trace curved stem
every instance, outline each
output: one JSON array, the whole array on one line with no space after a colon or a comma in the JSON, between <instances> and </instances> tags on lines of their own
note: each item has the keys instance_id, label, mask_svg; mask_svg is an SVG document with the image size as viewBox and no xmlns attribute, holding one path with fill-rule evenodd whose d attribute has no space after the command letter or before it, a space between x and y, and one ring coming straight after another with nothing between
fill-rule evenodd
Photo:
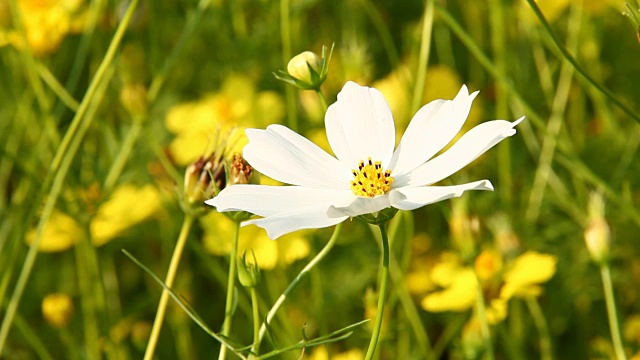
<instances>
[{"instance_id":1,"label":"curved stem","mask_svg":"<svg viewBox=\"0 0 640 360\"><path fill-rule=\"evenodd\" d=\"M232 246L230 254L230 260L227 284L227 291L225 305L225 317L222 331L220 335L228 337L231 329L232 321L235 286L237 266L236 266L240 225L240 221L234 221L234 233L232 242ZM225 359L227 350L227 347L221 346L218 359Z\"/></svg>"},{"instance_id":2,"label":"curved stem","mask_svg":"<svg viewBox=\"0 0 640 360\"><path fill-rule=\"evenodd\" d=\"M540 360L553 360L552 344L548 326L543 313L537 300L533 297L526 298L526 302L533 320L534 324L538 331L540 338Z\"/></svg>"},{"instance_id":3,"label":"curved stem","mask_svg":"<svg viewBox=\"0 0 640 360\"><path fill-rule=\"evenodd\" d=\"M193 216L189 214L186 214L174 251L172 256L167 274L164 282L166 286L170 288L172 287L182 254L189 232L194 220ZM170 295L168 291L164 289L161 296L148 344L144 356L144 360L149 360L153 359L154 354L158 339L162 326L168 302Z\"/></svg>"},{"instance_id":4,"label":"curved stem","mask_svg":"<svg viewBox=\"0 0 640 360\"><path fill-rule=\"evenodd\" d=\"M326 112L328 108L328 105L325 97L321 90L318 88L316 91L320 99L324 112Z\"/></svg>"},{"instance_id":5,"label":"curved stem","mask_svg":"<svg viewBox=\"0 0 640 360\"><path fill-rule=\"evenodd\" d=\"M251 348L251 352L257 356L260 339L259 333L260 327L260 321L258 305L258 300L257 293L255 287L251 287L250 292L252 305L253 325L253 344Z\"/></svg>"},{"instance_id":6,"label":"curved stem","mask_svg":"<svg viewBox=\"0 0 640 360\"><path fill-rule=\"evenodd\" d=\"M611 277L609 265L607 263L603 263L600 267L607 311L612 339L617 360L626 360L626 354L625 354L621 338L617 316L616 312L615 301Z\"/></svg>"},{"instance_id":7,"label":"curved stem","mask_svg":"<svg viewBox=\"0 0 640 360\"><path fill-rule=\"evenodd\" d=\"M336 242L341 229L342 223L337 224L331 237L325 246L300 272L280 296L269 311L265 320L260 327L258 343L256 347L256 352L259 348L259 346L265 334L267 325L270 324L275 315L287 297L298 284L304 276L320 262L329 252L332 249Z\"/></svg>"},{"instance_id":8,"label":"curved stem","mask_svg":"<svg viewBox=\"0 0 640 360\"><path fill-rule=\"evenodd\" d=\"M365 356L366 360L372 359L378 342L383 318L386 292L388 283L389 263L389 244L387 232L385 225L387 224L378 224L381 232L382 244L382 266L379 279L379 294L376 317L374 325L373 332L367 352Z\"/></svg>"}]
</instances>

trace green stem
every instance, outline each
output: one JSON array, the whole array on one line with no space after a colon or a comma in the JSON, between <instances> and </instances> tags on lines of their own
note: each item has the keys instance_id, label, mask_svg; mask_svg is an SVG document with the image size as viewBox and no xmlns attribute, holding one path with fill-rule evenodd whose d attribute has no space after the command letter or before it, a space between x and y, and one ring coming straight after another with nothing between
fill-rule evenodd
<instances>
[{"instance_id":1,"label":"green stem","mask_svg":"<svg viewBox=\"0 0 640 360\"><path fill-rule=\"evenodd\" d=\"M379 224L382 241L382 266L379 277L379 288L377 312L372 335L368 349L364 360L369 360L373 358L379 339L383 319L385 300L385 295L387 290L389 267L389 244L387 232L385 225L387 224Z\"/></svg>"},{"instance_id":2,"label":"green stem","mask_svg":"<svg viewBox=\"0 0 640 360\"><path fill-rule=\"evenodd\" d=\"M342 227L342 223L337 224L331 237L325 246L300 272L280 296L268 312L265 320L260 327L257 351L262 340L265 334L267 325L271 323L276 313L289 295L307 273L317 265L329 252L335 244Z\"/></svg>"},{"instance_id":3,"label":"green stem","mask_svg":"<svg viewBox=\"0 0 640 360\"><path fill-rule=\"evenodd\" d=\"M540 338L540 360L553 360L552 344L548 326L539 304L535 298L530 297L525 299L534 323L538 331Z\"/></svg>"},{"instance_id":4,"label":"green stem","mask_svg":"<svg viewBox=\"0 0 640 360\"><path fill-rule=\"evenodd\" d=\"M626 360L626 354L625 354L621 337L616 311L615 301L609 265L603 262L600 266L606 305L612 339L617 360Z\"/></svg>"},{"instance_id":5,"label":"green stem","mask_svg":"<svg viewBox=\"0 0 640 360\"><path fill-rule=\"evenodd\" d=\"M482 335L487 356L488 360L495 360L492 342L490 329L487 317L486 310L486 305L484 300L484 296L480 280L476 275L477 280L476 293L476 310L478 318L480 322Z\"/></svg>"},{"instance_id":6,"label":"green stem","mask_svg":"<svg viewBox=\"0 0 640 360\"><path fill-rule=\"evenodd\" d=\"M167 287L171 288L173 284L187 238L194 220L193 216L187 213L183 222L182 226L170 263L164 283ZM144 356L144 360L149 360L153 359L154 354L165 315L168 302L170 295L168 291L164 289L161 296L153 326Z\"/></svg>"},{"instance_id":7,"label":"green stem","mask_svg":"<svg viewBox=\"0 0 640 360\"><path fill-rule=\"evenodd\" d=\"M286 68L288 63L292 56L291 41L291 29L290 8L290 4L289 0L280 0L280 19L282 50L284 67ZM298 127L295 109L296 108L295 101L295 96L293 87L289 86L285 86L285 96L287 112L287 125L296 132Z\"/></svg>"},{"instance_id":8,"label":"green stem","mask_svg":"<svg viewBox=\"0 0 640 360\"><path fill-rule=\"evenodd\" d=\"M321 90L321 89L318 88L316 91L320 99L324 112L326 112L328 108L328 105L325 97Z\"/></svg>"},{"instance_id":9,"label":"green stem","mask_svg":"<svg viewBox=\"0 0 640 360\"><path fill-rule=\"evenodd\" d=\"M233 308L236 277L237 268L236 266L237 258L240 223L239 221L234 221L234 232L232 242L232 246L230 254L230 261L228 274L227 287L225 306L225 316L222 331L220 335L229 337L232 323ZM221 346L218 359L222 360L226 358L227 347Z\"/></svg>"},{"instance_id":10,"label":"green stem","mask_svg":"<svg viewBox=\"0 0 640 360\"><path fill-rule=\"evenodd\" d=\"M258 350L260 339L259 331L260 329L260 320L257 293L255 287L251 287L250 292L252 305L253 325L253 344L251 348L251 353L257 356L258 354Z\"/></svg>"},{"instance_id":11,"label":"green stem","mask_svg":"<svg viewBox=\"0 0 640 360\"><path fill-rule=\"evenodd\" d=\"M420 50L417 71L415 86L411 106L411 113L415 113L421 105L424 92L424 85L425 83L429 56L431 45L431 35L433 26L434 14L434 0L425 0L425 7L423 17L423 24L422 29Z\"/></svg>"}]
</instances>

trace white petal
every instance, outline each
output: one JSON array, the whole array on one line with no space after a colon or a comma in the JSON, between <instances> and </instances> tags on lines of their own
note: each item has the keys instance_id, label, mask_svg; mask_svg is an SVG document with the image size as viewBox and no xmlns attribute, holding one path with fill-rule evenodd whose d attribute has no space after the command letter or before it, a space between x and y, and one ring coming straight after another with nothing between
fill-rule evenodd
<instances>
[{"instance_id":1,"label":"white petal","mask_svg":"<svg viewBox=\"0 0 640 360\"><path fill-rule=\"evenodd\" d=\"M327 212L328 216L331 217L348 216L353 217L365 214L374 213L387 208L391 206L389 197L387 194L378 196L372 198L364 197L357 197L349 204L345 206L332 205Z\"/></svg>"},{"instance_id":2,"label":"white petal","mask_svg":"<svg viewBox=\"0 0 640 360\"><path fill-rule=\"evenodd\" d=\"M475 127L464 135L450 148L442 154L415 169L415 170L401 176L394 176L393 188L400 188L410 186L420 186L433 184L447 177L456 172L474 160L502 140L516 133L514 127L525 118L523 117L513 122L501 120L496 120L483 123Z\"/></svg>"},{"instance_id":3,"label":"white petal","mask_svg":"<svg viewBox=\"0 0 640 360\"><path fill-rule=\"evenodd\" d=\"M309 140L282 125L269 125L266 130L254 129L247 129L246 133L250 142L244 147L243 156L256 170L276 180L289 184L327 188L350 188L351 170Z\"/></svg>"},{"instance_id":4,"label":"white petal","mask_svg":"<svg viewBox=\"0 0 640 360\"><path fill-rule=\"evenodd\" d=\"M395 176L411 171L427 161L451 141L460 130L465 122L470 110L472 103L478 92L469 94L467 88L464 84L453 100L435 100L424 106L415 114L403 136L389 166Z\"/></svg>"},{"instance_id":5,"label":"white petal","mask_svg":"<svg viewBox=\"0 0 640 360\"><path fill-rule=\"evenodd\" d=\"M352 82L347 82L338 96L338 100L328 108L325 118L325 122L328 140L334 152L339 159L350 167L355 168L360 160L366 160L369 156L375 161L381 161L383 166L386 167L391 158L395 144L395 130L390 107L380 92L374 88L364 87Z\"/></svg>"},{"instance_id":6,"label":"white petal","mask_svg":"<svg viewBox=\"0 0 640 360\"><path fill-rule=\"evenodd\" d=\"M347 216L329 218L326 214L326 208L322 209L317 206L308 208L296 209L259 219L250 220L242 223L243 226L253 224L265 229L270 239L274 240L283 235L298 230L304 229L323 228L337 224L345 220Z\"/></svg>"},{"instance_id":7,"label":"white petal","mask_svg":"<svg viewBox=\"0 0 640 360\"><path fill-rule=\"evenodd\" d=\"M452 186L424 186L408 188L395 189L390 192L391 205L396 208L403 210L413 210L429 204L448 199L461 196L464 191L473 190L493 190L492 184L487 180L476 181L476 182Z\"/></svg>"},{"instance_id":8,"label":"white petal","mask_svg":"<svg viewBox=\"0 0 640 360\"><path fill-rule=\"evenodd\" d=\"M237 184L225 188L214 198L204 202L209 205L215 206L219 212L232 211L246 211L258 215L266 217L292 210L313 206L324 209L325 214L330 205L344 206L352 202L355 196L351 190L341 190L314 188L299 186L283 186L249 185Z\"/></svg>"}]
</instances>

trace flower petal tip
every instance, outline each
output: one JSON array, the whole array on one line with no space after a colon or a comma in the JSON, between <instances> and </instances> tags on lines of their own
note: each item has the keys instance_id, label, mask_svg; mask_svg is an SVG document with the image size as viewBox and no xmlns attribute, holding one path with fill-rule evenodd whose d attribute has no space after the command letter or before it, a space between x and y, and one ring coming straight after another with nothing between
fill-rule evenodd
<instances>
[{"instance_id":1,"label":"flower petal tip","mask_svg":"<svg viewBox=\"0 0 640 360\"><path fill-rule=\"evenodd\" d=\"M477 188L475 189L480 190L494 191L494 188L492 184L489 180L483 180L485 181L481 181Z\"/></svg>"},{"instance_id":2,"label":"flower petal tip","mask_svg":"<svg viewBox=\"0 0 640 360\"><path fill-rule=\"evenodd\" d=\"M514 127L521 123L525 118L525 116L522 116L522 117L512 122L513 127Z\"/></svg>"}]
</instances>

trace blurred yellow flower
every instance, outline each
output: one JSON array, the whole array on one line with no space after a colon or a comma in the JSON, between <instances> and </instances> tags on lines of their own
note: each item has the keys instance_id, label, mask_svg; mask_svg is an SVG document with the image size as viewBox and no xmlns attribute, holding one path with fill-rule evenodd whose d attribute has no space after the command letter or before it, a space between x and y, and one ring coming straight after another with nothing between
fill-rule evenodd
<instances>
[{"instance_id":1,"label":"blurred yellow flower","mask_svg":"<svg viewBox=\"0 0 640 360\"><path fill-rule=\"evenodd\" d=\"M24 27L27 44L35 56L44 56L53 53L60 45L67 34L81 31L83 27L84 16L80 11L83 1L79 0L19 0L17 3L21 21ZM20 49L24 44L18 30L0 29L0 46L10 44ZM7 0L0 0L1 3Z\"/></svg>"},{"instance_id":2,"label":"blurred yellow flower","mask_svg":"<svg viewBox=\"0 0 640 360\"><path fill-rule=\"evenodd\" d=\"M251 80L247 76L231 75L224 82L220 91L213 94L209 94L198 100L179 104L174 106L168 111L165 121L166 128L176 136L169 146L169 150L176 163L183 166L192 163L201 155L213 152L218 142L216 138L219 134L229 134L233 128L243 128L248 126L261 127L267 124L280 122L284 114L284 105L280 96L276 93L268 91L257 92ZM225 153L240 152L247 141L243 131L232 132L232 137L224 142L229 145Z\"/></svg>"},{"instance_id":3,"label":"blurred yellow flower","mask_svg":"<svg viewBox=\"0 0 640 360\"><path fill-rule=\"evenodd\" d=\"M69 295L61 293L53 293L48 295L43 299L41 307L42 313L47 322L56 327L65 327L70 321L73 314L73 301Z\"/></svg>"},{"instance_id":4,"label":"blurred yellow flower","mask_svg":"<svg viewBox=\"0 0 640 360\"><path fill-rule=\"evenodd\" d=\"M266 232L258 227L249 226L241 228L238 249L239 254L254 251L259 267L264 270L272 269L277 265L287 265L304 258L309 254L310 248L306 236L311 231L300 231L284 235L275 241L269 239ZM200 220L205 233L203 241L206 249L211 253L217 256L224 256L229 254L231 250L231 239L233 235L234 222L224 215L215 211L211 211Z\"/></svg>"},{"instance_id":5,"label":"blurred yellow flower","mask_svg":"<svg viewBox=\"0 0 640 360\"><path fill-rule=\"evenodd\" d=\"M72 217L54 209L51 215L43 230L42 239L39 246L39 251L46 252L59 252L71 248L76 242L80 240L83 235L82 229L78 223ZM26 240L27 244L31 244L35 239L37 229L33 228L26 235Z\"/></svg>"},{"instance_id":6,"label":"blurred yellow flower","mask_svg":"<svg viewBox=\"0 0 640 360\"><path fill-rule=\"evenodd\" d=\"M101 246L131 227L145 220L150 217L158 211L161 205L161 196L155 186L149 184L142 187L128 185L122 185L115 189L110 199L100 205L95 216L90 223L90 230L93 244L97 246Z\"/></svg>"},{"instance_id":7,"label":"blurred yellow flower","mask_svg":"<svg viewBox=\"0 0 640 360\"><path fill-rule=\"evenodd\" d=\"M465 311L471 309L476 302L478 279L481 280L482 291L486 298L488 322L494 324L504 319L507 314L507 303L513 297L538 297L542 292L541 284L549 280L554 274L557 260L554 256L531 251L524 253L503 268L501 256L493 250L485 250L475 259L474 267L464 267L456 257L448 253L443 254L441 262L435 265L431 273L431 280L443 289L427 294L420 303L424 309L432 312L455 311ZM500 280L495 278L502 273Z\"/></svg>"}]
</instances>

